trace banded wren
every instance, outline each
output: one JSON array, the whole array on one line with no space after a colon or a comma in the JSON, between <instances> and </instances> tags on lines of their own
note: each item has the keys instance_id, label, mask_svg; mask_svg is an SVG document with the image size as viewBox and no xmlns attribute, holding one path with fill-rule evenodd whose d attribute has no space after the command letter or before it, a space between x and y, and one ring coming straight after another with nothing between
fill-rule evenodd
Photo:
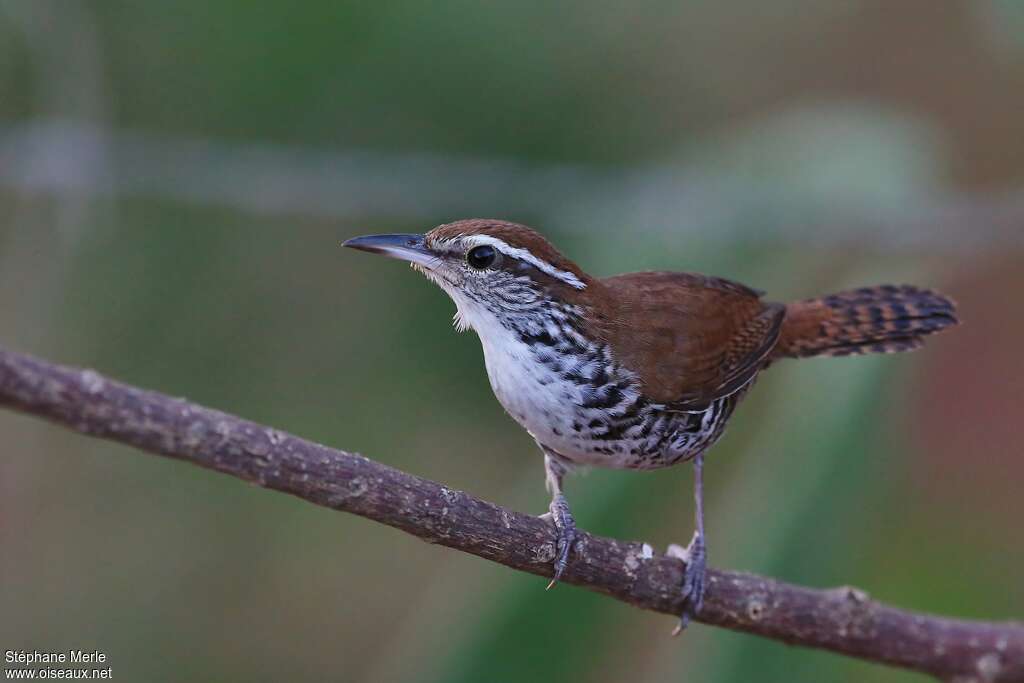
<instances>
[{"instance_id":1,"label":"banded wren","mask_svg":"<svg viewBox=\"0 0 1024 683\"><path fill-rule=\"evenodd\" d=\"M909 351L921 346L925 337L958 322L952 301L933 291L904 285L868 287L786 304L763 301L762 292L726 279L682 272L639 272L598 279L587 274L531 228L498 220L472 219L442 225L425 234L372 235L347 240L345 246L407 261L443 289L456 304L455 327L474 330L480 338L492 391L506 410L535 440L544 456L547 487L552 495L548 517L555 527L557 542L551 588L567 568L577 531L563 489L563 477L577 464L623 469L656 469L690 460L695 472L696 530L687 548L671 545L669 553L684 560L683 605L677 634L702 607L707 552L704 533L702 469L705 453L719 438L734 409L760 372L778 359Z\"/></svg>"}]
</instances>

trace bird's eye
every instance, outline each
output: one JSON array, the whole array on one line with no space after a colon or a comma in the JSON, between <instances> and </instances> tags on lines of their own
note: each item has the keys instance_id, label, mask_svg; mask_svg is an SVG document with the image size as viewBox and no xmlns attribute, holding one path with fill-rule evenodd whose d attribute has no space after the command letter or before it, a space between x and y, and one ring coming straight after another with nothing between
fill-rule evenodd
<instances>
[{"instance_id":1,"label":"bird's eye","mask_svg":"<svg viewBox=\"0 0 1024 683\"><path fill-rule=\"evenodd\" d=\"M496 261L498 253L492 246L482 245L469 250L466 257L467 263L474 269L482 270L492 266Z\"/></svg>"}]
</instances>

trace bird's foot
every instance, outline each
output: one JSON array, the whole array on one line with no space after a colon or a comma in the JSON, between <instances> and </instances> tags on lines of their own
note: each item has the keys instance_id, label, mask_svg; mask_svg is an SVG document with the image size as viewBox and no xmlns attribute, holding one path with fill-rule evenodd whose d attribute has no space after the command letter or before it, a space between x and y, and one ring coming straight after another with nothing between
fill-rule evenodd
<instances>
[{"instance_id":1,"label":"bird's foot","mask_svg":"<svg viewBox=\"0 0 1024 683\"><path fill-rule=\"evenodd\" d=\"M704 599L706 566L706 549L702 535L695 534L689 545L685 549L675 544L671 544L667 550L667 555L682 560L685 564L682 592L684 600L683 610L679 622L671 634L676 637L686 628L691 620L698 615L702 608Z\"/></svg>"},{"instance_id":2,"label":"bird's foot","mask_svg":"<svg viewBox=\"0 0 1024 683\"><path fill-rule=\"evenodd\" d=\"M549 512L541 515L541 518L551 521L555 528L557 537L554 561L554 575L546 590L549 590L557 584L568 565L569 557L577 537L575 522L564 495L558 492L553 498L549 507Z\"/></svg>"}]
</instances>

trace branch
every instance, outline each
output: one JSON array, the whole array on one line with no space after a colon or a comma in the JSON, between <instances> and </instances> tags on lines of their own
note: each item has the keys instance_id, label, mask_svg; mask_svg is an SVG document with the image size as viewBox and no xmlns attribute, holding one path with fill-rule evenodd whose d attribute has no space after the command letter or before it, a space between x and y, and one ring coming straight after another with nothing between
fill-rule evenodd
<instances>
[{"instance_id":1,"label":"branch","mask_svg":"<svg viewBox=\"0 0 1024 683\"><path fill-rule=\"evenodd\" d=\"M423 539L537 575L550 577L554 543L551 525L535 517L514 512L357 455L333 449L211 409L106 379L94 371L68 368L0 349L0 405L49 419L68 428L216 470L333 509L353 513L402 530ZM931 674L945 681L989 683L1024 682L1024 624L992 623L957 620L913 613L880 604L855 588L809 589L743 573L709 570L706 602L698 621L808 647L813 647ZM583 534L564 580L642 608L673 615L681 611L680 589L683 565L679 560L652 554L648 546Z\"/></svg>"}]
</instances>

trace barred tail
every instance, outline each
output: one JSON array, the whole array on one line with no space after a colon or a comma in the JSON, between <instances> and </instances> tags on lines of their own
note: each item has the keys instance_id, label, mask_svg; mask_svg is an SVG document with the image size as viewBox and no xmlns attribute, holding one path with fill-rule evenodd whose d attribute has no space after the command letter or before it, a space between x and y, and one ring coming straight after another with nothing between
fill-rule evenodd
<instances>
[{"instance_id":1,"label":"barred tail","mask_svg":"<svg viewBox=\"0 0 1024 683\"><path fill-rule=\"evenodd\" d=\"M906 285L884 285L858 289L788 304L779 340L773 353L774 358L790 357L835 356L871 353L889 353L912 350L921 346L926 336L958 323L954 302L937 292Z\"/></svg>"}]
</instances>

